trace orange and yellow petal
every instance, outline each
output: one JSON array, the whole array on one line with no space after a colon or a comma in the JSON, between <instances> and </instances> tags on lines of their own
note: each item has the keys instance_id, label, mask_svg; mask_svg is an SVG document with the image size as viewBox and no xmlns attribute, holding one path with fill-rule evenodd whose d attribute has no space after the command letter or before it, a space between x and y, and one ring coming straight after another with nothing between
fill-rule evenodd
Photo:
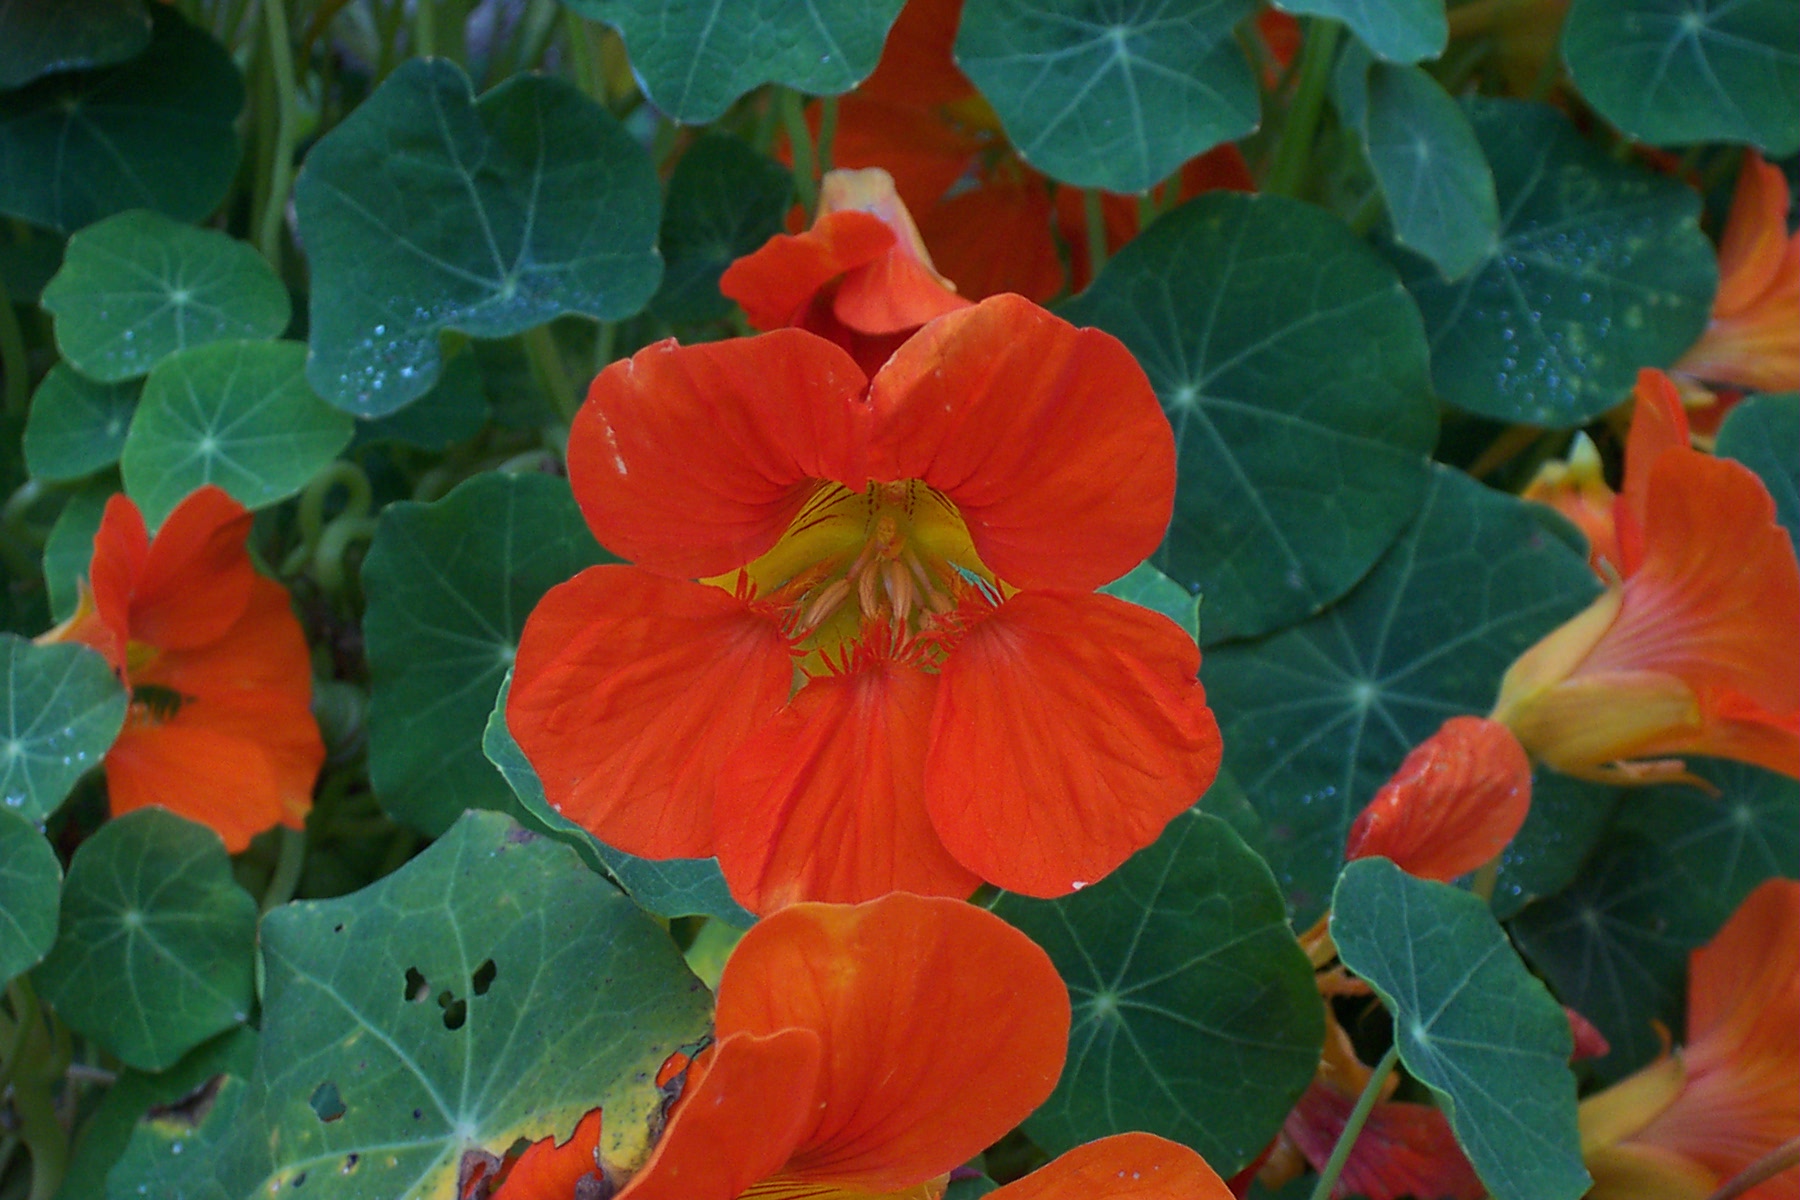
<instances>
[{"instance_id":1,"label":"orange and yellow petal","mask_svg":"<svg viewBox=\"0 0 1800 1200\"><path fill-rule=\"evenodd\" d=\"M1648 369L1640 371L1634 390L1635 403L1627 441L1623 481L1614 512L1615 534L1619 552L1614 564L1622 575L1630 576L1640 567L1647 552L1646 528L1653 470L1669 450L1690 450L1690 428L1679 390L1672 379L1661 372Z\"/></svg>"},{"instance_id":2,"label":"orange and yellow petal","mask_svg":"<svg viewBox=\"0 0 1800 1200\"><path fill-rule=\"evenodd\" d=\"M1070 1011L1065 987L1045 953L1005 921L961 901L896 893L857 907L800 903L766 918L750 929L728 960L718 990L716 1028L722 1041L746 1033L765 1037L792 1028L817 1034L824 1050L812 1120L779 1174L795 1182L877 1193L900 1192L944 1175L1000 1138L1049 1096L1066 1055Z\"/></svg>"},{"instance_id":3,"label":"orange and yellow petal","mask_svg":"<svg viewBox=\"0 0 1800 1200\"><path fill-rule=\"evenodd\" d=\"M1521 498L1552 507L1578 528L1589 543L1589 566L1605 580L1619 575L1621 558L1615 528L1615 494L1605 481L1599 451L1585 434L1578 434L1567 460L1553 460L1544 464L1521 494Z\"/></svg>"},{"instance_id":4,"label":"orange and yellow petal","mask_svg":"<svg viewBox=\"0 0 1800 1200\"><path fill-rule=\"evenodd\" d=\"M121 493L108 498L96 533L88 575L93 601L93 621L79 622L68 635L108 655L116 669L122 669L131 634L132 601L149 556L150 538L138 506Z\"/></svg>"},{"instance_id":5,"label":"orange and yellow petal","mask_svg":"<svg viewBox=\"0 0 1800 1200\"><path fill-rule=\"evenodd\" d=\"M1141 368L1121 342L1098 330L1078 329L1017 296L999 296L940 318L909 339L875 377L869 394L877 425L868 460L874 479L921 479L954 502L982 560L998 577L1017 587L1097 588L1144 560L1162 540L1173 507L1175 455L1172 431Z\"/></svg>"},{"instance_id":6,"label":"orange and yellow petal","mask_svg":"<svg viewBox=\"0 0 1800 1200\"><path fill-rule=\"evenodd\" d=\"M1190 1148L1147 1133L1135 1132L1103 1138L1072 1149L1031 1174L992 1193L993 1200L1232 1200L1232 1192L1199 1154Z\"/></svg>"},{"instance_id":7,"label":"orange and yellow petal","mask_svg":"<svg viewBox=\"0 0 1800 1200\"><path fill-rule=\"evenodd\" d=\"M713 797L725 759L785 704L793 682L788 643L778 626L727 592L690 582L666 579L632 567L609 565L590 568L546 594L528 619L517 653L507 715L508 726L537 771L552 805L605 842L629 853L659 858L708 856L713 853Z\"/></svg>"},{"instance_id":8,"label":"orange and yellow petal","mask_svg":"<svg viewBox=\"0 0 1800 1200\"><path fill-rule=\"evenodd\" d=\"M878 168L854 171L837 169L826 173L820 184L820 220L851 211L877 218L895 237L891 248L865 265L846 273L832 301L833 314L845 325L865 334L891 334L909 331L938 316L971 304L956 293L954 284L938 273L909 211L897 195L893 179L887 171Z\"/></svg>"},{"instance_id":9,"label":"orange and yellow petal","mask_svg":"<svg viewBox=\"0 0 1800 1200\"><path fill-rule=\"evenodd\" d=\"M1199 654L1192 640L1168 619L1110 596L1050 591L1021 593L1002 604L958 641L943 669L925 777L927 803L939 835L956 859L1002 888L1038 897L1059 896L1102 878L1137 850L1153 842L1170 820L1195 802L1210 784L1220 761L1220 733L1197 677Z\"/></svg>"},{"instance_id":10,"label":"orange and yellow petal","mask_svg":"<svg viewBox=\"0 0 1800 1200\"><path fill-rule=\"evenodd\" d=\"M874 72L857 88L856 95L923 107L949 104L965 98L976 89L954 63L953 47L961 16L963 0L908 0L888 33L879 62Z\"/></svg>"},{"instance_id":11,"label":"orange and yellow petal","mask_svg":"<svg viewBox=\"0 0 1800 1200\"><path fill-rule=\"evenodd\" d=\"M595 1155L602 1128L602 1111L596 1108L585 1114L567 1140L559 1146L552 1137L531 1144L506 1171L503 1182L493 1194L493 1200L573 1200L578 1195L577 1188L585 1177L600 1174Z\"/></svg>"}]
</instances>

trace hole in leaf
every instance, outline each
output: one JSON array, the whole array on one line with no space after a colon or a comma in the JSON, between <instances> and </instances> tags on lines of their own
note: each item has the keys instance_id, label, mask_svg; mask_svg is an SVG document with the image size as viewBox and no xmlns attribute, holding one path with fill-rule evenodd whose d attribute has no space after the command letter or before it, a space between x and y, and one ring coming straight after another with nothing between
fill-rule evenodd
<instances>
[{"instance_id":1,"label":"hole in leaf","mask_svg":"<svg viewBox=\"0 0 1800 1200\"><path fill-rule=\"evenodd\" d=\"M471 979L473 991L476 996L485 995L491 986L497 974L497 967L491 958L484 961L476 970Z\"/></svg>"},{"instance_id":2,"label":"hole in leaf","mask_svg":"<svg viewBox=\"0 0 1800 1200\"><path fill-rule=\"evenodd\" d=\"M221 1075L211 1078L192 1091L166 1106L153 1106L147 1112L147 1116L164 1121L175 1121L192 1128L198 1126L209 1113L225 1077Z\"/></svg>"},{"instance_id":3,"label":"hole in leaf","mask_svg":"<svg viewBox=\"0 0 1800 1200\"><path fill-rule=\"evenodd\" d=\"M352 1173L358 1165L360 1161L360 1155L356 1153L351 1153L347 1155L340 1172L347 1175Z\"/></svg>"},{"instance_id":4,"label":"hole in leaf","mask_svg":"<svg viewBox=\"0 0 1800 1200\"><path fill-rule=\"evenodd\" d=\"M408 1002L414 1003L423 1001L429 994L429 987L426 978L414 967L409 967L405 974L405 978L403 998Z\"/></svg>"},{"instance_id":5,"label":"hole in leaf","mask_svg":"<svg viewBox=\"0 0 1800 1200\"><path fill-rule=\"evenodd\" d=\"M346 1107L334 1082L326 1081L318 1086L310 1096L309 1103L319 1120L324 1123L331 1123L343 1117L346 1111Z\"/></svg>"},{"instance_id":6,"label":"hole in leaf","mask_svg":"<svg viewBox=\"0 0 1800 1200\"><path fill-rule=\"evenodd\" d=\"M291 1188L297 1189L301 1187L305 1184L307 1177L307 1173L303 1171L293 1177L290 1184Z\"/></svg>"},{"instance_id":7,"label":"hole in leaf","mask_svg":"<svg viewBox=\"0 0 1800 1200\"><path fill-rule=\"evenodd\" d=\"M464 999L451 997L451 993L447 991L438 1000L444 1010L443 1021L445 1028L453 1031L459 1029L466 1023L467 1003Z\"/></svg>"}]
</instances>

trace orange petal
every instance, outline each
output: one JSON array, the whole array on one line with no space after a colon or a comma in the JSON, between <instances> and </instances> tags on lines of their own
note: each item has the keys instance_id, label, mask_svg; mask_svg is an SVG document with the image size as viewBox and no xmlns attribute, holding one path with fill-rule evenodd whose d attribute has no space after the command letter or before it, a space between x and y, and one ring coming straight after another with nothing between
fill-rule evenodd
<instances>
[{"instance_id":1,"label":"orange petal","mask_svg":"<svg viewBox=\"0 0 1800 1200\"><path fill-rule=\"evenodd\" d=\"M812 679L774 720L747 740L725 765L715 804L716 853L736 899L752 912L767 912L800 900L858 902L896 891L966 898L981 881L949 856L933 829L923 798L924 762L937 677L901 663L877 662L849 674Z\"/></svg>"},{"instance_id":2,"label":"orange petal","mask_svg":"<svg viewBox=\"0 0 1800 1200\"><path fill-rule=\"evenodd\" d=\"M595 1154L602 1128L602 1112L597 1108L585 1114L567 1140L558 1146L553 1138L546 1138L530 1145L506 1173L504 1182L493 1195L493 1200L574 1200L583 1177L600 1174Z\"/></svg>"},{"instance_id":3,"label":"orange petal","mask_svg":"<svg viewBox=\"0 0 1800 1200\"><path fill-rule=\"evenodd\" d=\"M786 329L756 337L682 347L666 340L609 366L595 380L571 430L568 456L572 489L593 532L607 548L649 570L682 578L703 578L730 572L771 548L821 480L837 480L860 490L868 476L861 466L868 406L861 401L867 378L843 350L807 332Z\"/></svg>"},{"instance_id":4,"label":"orange petal","mask_svg":"<svg viewBox=\"0 0 1800 1200\"><path fill-rule=\"evenodd\" d=\"M926 769L926 796L934 824L951 854L984 878L1009 890L1037 896L1058 896L1100 879L1157 837L1168 822L1195 802L1211 782L1220 761L1220 734L1196 676L1200 657L1192 641L1169 620L1110 596L1060 592L1025 592L1004 603L957 644L944 665Z\"/></svg>"},{"instance_id":5,"label":"orange petal","mask_svg":"<svg viewBox=\"0 0 1800 1200\"><path fill-rule=\"evenodd\" d=\"M802 904L784 909L753 926L727 961L718 991L716 1027L721 1038L802 1028L816 1033L823 1044L823 1065L810 1124L782 1173L800 1182L873 1192L900 1191L944 1174L1000 1138L1050 1095L1066 1054L1070 1010L1064 985L1043 950L999 918L960 901L895 893L858 907Z\"/></svg>"},{"instance_id":6,"label":"orange petal","mask_svg":"<svg viewBox=\"0 0 1800 1200\"><path fill-rule=\"evenodd\" d=\"M974 92L974 86L954 63L952 52L962 10L962 0L909 0L889 31L876 70L857 89L856 95L921 106L951 103Z\"/></svg>"},{"instance_id":7,"label":"orange petal","mask_svg":"<svg viewBox=\"0 0 1800 1200\"><path fill-rule=\"evenodd\" d=\"M507 713L508 726L537 771L552 805L608 844L630 853L658 858L712 855L713 794L726 757L786 702L793 679L787 643L776 624L724 591L683 581L667 580L632 567L608 565L590 568L547 593L532 613L521 637Z\"/></svg>"},{"instance_id":8,"label":"orange petal","mask_svg":"<svg viewBox=\"0 0 1800 1200\"><path fill-rule=\"evenodd\" d=\"M106 757L105 768L111 810L115 816L154 804L218 831L229 853L245 850L253 836L277 824L299 825L287 810L269 756L259 744L209 727L207 712L219 713L217 706L188 705L172 720L157 724L134 710Z\"/></svg>"},{"instance_id":9,"label":"orange petal","mask_svg":"<svg viewBox=\"0 0 1800 1200\"><path fill-rule=\"evenodd\" d=\"M209 484L189 495L169 514L155 536L134 587L130 612L131 638L167 651L195 646L214 640L238 619L258 577L244 547L254 518L243 506L220 489Z\"/></svg>"},{"instance_id":10,"label":"orange petal","mask_svg":"<svg viewBox=\"0 0 1800 1200\"><path fill-rule=\"evenodd\" d=\"M891 173L899 195L920 223L945 194L962 178L988 141L983 136L955 125L936 109L866 95L866 86L839 101L839 122L833 145L833 160L837 167L863 169L877 166ZM938 237L930 237L927 244L940 249Z\"/></svg>"},{"instance_id":11,"label":"orange petal","mask_svg":"<svg viewBox=\"0 0 1800 1200\"><path fill-rule=\"evenodd\" d=\"M810 229L797 235L777 234L757 250L734 261L719 278L720 291L743 307L750 325L762 331L800 325L814 298L827 284L851 270L876 262L895 248L897 234L872 213L852 210L822 214Z\"/></svg>"},{"instance_id":12,"label":"orange petal","mask_svg":"<svg viewBox=\"0 0 1800 1200\"><path fill-rule=\"evenodd\" d=\"M1162 540L1172 509L1174 486L1173 434L1140 367L1121 343L1101 331L1078 329L1017 296L1000 296L934 321L903 345L876 376L870 392L878 430L870 451L870 476L883 480L922 479L955 502L981 558L1001 579L1016 586L1091 589L1117 577L1148 556Z\"/></svg>"},{"instance_id":13,"label":"orange petal","mask_svg":"<svg viewBox=\"0 0 1800 1200\"><path fill-rule=\"evenodd\" d=\"M90 622L79 622L84 628L70 631L72 637L106 654L116 669L123 669L127 645L131 638L132 600L149 555L150 539L141 514L134 502L121 493L108 498L95 538L89 573L97 626Z\"/></svg>"},{"instance_id":14,"label":"orange petal","mask_svg":"<svg viewBox=\"0 0 1800 1200\"><path fill-rule=\"evenodd\" d=\"M1720 282L1713 309L1715 316L1736 315L1756 305L1793 265L1787 261L1794 246L1800 241L1790 236L1787 223L1790 204L1789 189L1783 172L1752 150L1744 155L1734 196L1718 248Z\"/></svg>"},{"instance_id":15,"label":"orange petal","mask_svg":"<svg viewBox=\"0 0 1800 1200\"><path fill-rule=\"evenodd\" d=\"M1414 876L1448 882L1496 858L1522 825L1530 808L1531 764L1523 748L1508 727L1487 719L1465 716L1448 719L1433 736L1410 752L1399 769L1357 818L1349 833L1347 859L1383 855Z\"/></svg>"},{"instance_id":16,"label":"orange petal","mask_svg":"<svg viewBox=\"0 0 1800 1200\"><path fill-rule=\"evenodd\" d=\"M991 174L977 186L928 206L913 208L923 236L932 248L938 268L957 283L960 294L974 301L1009 293L1045 303L1064 289L1064 268L1052 234L1052 204L1045 180L1034 172L1016 167L1005 173Z\"/></svg>"},{"instance_id":17,"label":"orange petal","mask_svg":"<svg viewBox=\"0 0 1800 1200\"><path fill-rule=\"evenodd\" d=\"M1363 1196L1368 1200L1402 1200L1409 1197L1428 1197L1432 1200L1479 1200L1486 1192L1461 1150L1443 1113L1432 1106L1400 1102L1380 1102L1372 1109L1333 1190L1333 1197ZM1316 1081L1306 1090L1283 1126L1283 1133L1316 1169L1322 1169L1337 1145L1356 1100Z\"/></svg>"},{"instance_id":18,"label":"orange petal","mask_svg":"<svg viewBox=\"0 0 1800 1200\"><path fill-rule=\"evenodd\" d=\"M991 1193L994 1200L1232 1200L1232 1192L1198 1153L1187 1147L1147 1133L1133 1132L1105 1138L1072 1149L1030 1175Z\"/></svg>"},{"instance_id":19,"label":"orange petal","mask_svg":"<svg viewBox=\"0 0 1800 1200\"><path fill-rule=\"evenodd\" d=\"M1629 576L1641 566L1645 551L1645 531L1653 468L1667 451L1689 448L1690 433L1686 414L1676 384L1659 370L1641 370L1634 391L1635 401L1625 457L1624 477L1618 503L1623 506L1624 515L1614 514L1620 555L1616 563L1621 574Z\"/></svg>"},{"instance_id":20,"label":"orange petal","mask_svg":"<svg viewBox=\"0 0 1800 1200\"><path fill-rule=\"evenodd\" d=\"M895 235L892 247L865 265L847 271L831 303L837 320L860 333L875 335L908 332L945 313L969 306L970 302L956 294L954 285L937 272L910 214L896 194L893 178L884 170L877 168L857 171L835 170L827 173L820 185L820 218L855 210L876 217Z\"/></svg>"},{"instance_id":21,"label":"orange petal","mask_svg":"<svg viewBox=\"0 0 1800 1200\"><path fill-rule=\"evenodd\" d=\"M1605 580L1616 578L1620 571L1621 559L1614 522L1615 494L1605 481L1600 455L1593 442L1579 433L1566 461L1554 460L1544 463L1521 495L1524 499L1552 507L1577 527L1589 542L1589 565Z\"/></svg>"}]
</instances>

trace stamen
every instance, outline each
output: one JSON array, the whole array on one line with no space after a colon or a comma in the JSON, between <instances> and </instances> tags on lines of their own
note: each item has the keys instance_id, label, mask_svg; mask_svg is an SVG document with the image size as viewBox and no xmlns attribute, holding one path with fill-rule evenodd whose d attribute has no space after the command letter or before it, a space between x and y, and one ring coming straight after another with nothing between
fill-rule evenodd
<instances>
[{"instance_id":1,"label":"stamen","mask_svg":"<svg viewBox=\"0 0 1800 1200\"><path fill-rule=\"evenodd\" d=\"M800 618L794 624L791 636L803 636L816 628L836 612L850 592L849 580L841 578L831 582L819 590L808 602Z\"/></svg>"}]
</instances>

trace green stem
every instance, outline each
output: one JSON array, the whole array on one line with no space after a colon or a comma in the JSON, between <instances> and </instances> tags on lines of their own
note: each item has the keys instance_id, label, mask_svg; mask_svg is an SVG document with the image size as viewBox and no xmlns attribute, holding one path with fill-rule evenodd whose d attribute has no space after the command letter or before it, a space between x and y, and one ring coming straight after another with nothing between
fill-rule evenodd
<instances>
[{"instance_id":1,"label":"green stem","mask_svg":"<svg viewBox=\"0 0 1800 1200\"><path fill-rule=\"evenodd\" d=\"M346 553L353 544L373 539L378 522L373 518L341 513L324 528L312 555L312 576L321 588L331 596L339 596L344 589L348 576L344 561Z\"/></svg>"},{"instance_id":2,"label":"green stem","mask_svg":"<svg viewBox=\"0 0 1800 1200\"><path fill-rule=\"evenodd\" d=\"M813 138L804 116L804 95L791 89L778 87L777 100L783 125L788 137L793 163L792 169L797 197L804 208L809 223L816 211L818 200L818 184L815 169Z\"/></svg>"},{"instance_id":3,"label":"green stem","mask_svg":"<svg viewBox=\"0 0 1800 1200\"><path fill-rule=\"evenodd\" d=\"M596 335L593 359L593 363L596 374L617 358L618 322L612 321L600 322Z\"/></svg>"},{"instance_id":4,"label":"green stem","mask_svg":"<svg viewBox=\"0 0 1800 1200\"><path fill-rule=\"evenodd\" d=\"M277 123L264 207L258 226L258 249L279 275L281 271L281 238L286 206L291 188L299 120L291 33L285 0L263 0L262 12L269 58L273 70ZM430 4L421 2L420 9L430 8Z\"/></svg>"},{"instance_id":5,"label":"green stem","mask_svg":"<svg viewBox=\"0 0 1800 1200\"><path fill-rule=\"evenodd\" d=\"M1311 153L1324 103L1327 84L1331 75L1340 28L1336 22L1321 18L1309 18L1300 57L1299 80L1294 98L1263 189L1267 193L1296 196L1305 182L1311 161Z\"/></svg>"},{"instance_id":6,"label":"green stem","mask_svg":"<svg viewBox=\"0 0 1800 1200\"><path fill-rule=\"evenodd\" d=\"M817 142L816 155L820 177L833 169L833 147L838 121L838 101L836 96L826 96L821 99L821 123Z\"/></svg>"},{"instance_id":7,"label":"green stem","mask_svg":"<svg viewBox=\"0 0 1800 1200\"><path fill-rule=\"evenodd\" d=\"M1108 259L1108 243L1102 193L1096 189L1083 189L1083 207L1089 264L1089 279L1096 277Z\"/></svg>"},{"instance_id":8,"label":"green stem","mask_svg":"<svg viewBox=\"0 0 1800 1200\"><path fill-rule=\"evenodd\" d=\"M1383 1086L1398 1061L1399 1048L1396 1042L1386 1053L1377 1065L1349 1117L1312 1193L1311 1200L1328 1200L1347 1162L1356 1140L1380 1095Z\"/></svg>"},{"instance_id":9,"label":"green stem","mask_svg":"<svg viewBox=\"0 0 1800 1200\"><path fill-rule=\"evenodd\" d=\"M540 325L522 334L522 343L533 373L538 383L551 397L558 412L567 420L572 421L580 403L580 397L568 374L561 354L548 325Z\"/></svg>"},{"instance_id":10,"label":"green stem","mask_svg":"<svg viewBox=\"0 0 1800 1200\"><path fill-rule=\"evenodd\" d=\"M0 375L4 381L4 410L9 417L24 417L29 401L28 355L17 313L4 287L4 282L0 280Z\"/></svg>"},{"instance_id":11,"label":"green stem","mask_svg":"<svg viewBox=\"0 0 1800 1200\"><path fill-rule=\"evenodd\" d=\"M1472 882L1471 889L1474 894L1485 903L1490 903L1497 886L1500 856L1496 856L1478 869Z\"/></svg>"},{"instance_id":12,"label":"green stem","mask_svg":"<svg viewBox=\"0 0 1800 1200\"><path fill-rule=\"evenodd\" d=\"M305 830L282 826L278 830L279 846L276 864L261 901L260 911L266 913L288 902L296 891L305 863L307 842Z\"/></svg>"},{"instance_id":13,"label":"green stem","mask_svg":"<svg viewBox=\"0 0 1800 1200\"><path fill-rule=\"evenodd\" d=\"M436 4L428 0L418 0L414 5L414 17L412 31L412 54L417 57L426 57L438 54L436 23Z\"/></svg>"},{"instance_id":14,"label":"green stem","mask_svg":"<svg viewBox=\"0 0 1800 1200\"><path fill-rule=\"evenodd\" d=\"M58 1064L56 1049L45 1016L27 979L18 978L8 988L17 1021L13 1049L6 1065L12 1109L17 1119L17 1133L31 1154L32 1176L28 1200L49 1200L59 1189L68 1164L68 1136L57 1116L50 1082L59 1078L65 1064Z\"/></svg>"}]
</instances>

